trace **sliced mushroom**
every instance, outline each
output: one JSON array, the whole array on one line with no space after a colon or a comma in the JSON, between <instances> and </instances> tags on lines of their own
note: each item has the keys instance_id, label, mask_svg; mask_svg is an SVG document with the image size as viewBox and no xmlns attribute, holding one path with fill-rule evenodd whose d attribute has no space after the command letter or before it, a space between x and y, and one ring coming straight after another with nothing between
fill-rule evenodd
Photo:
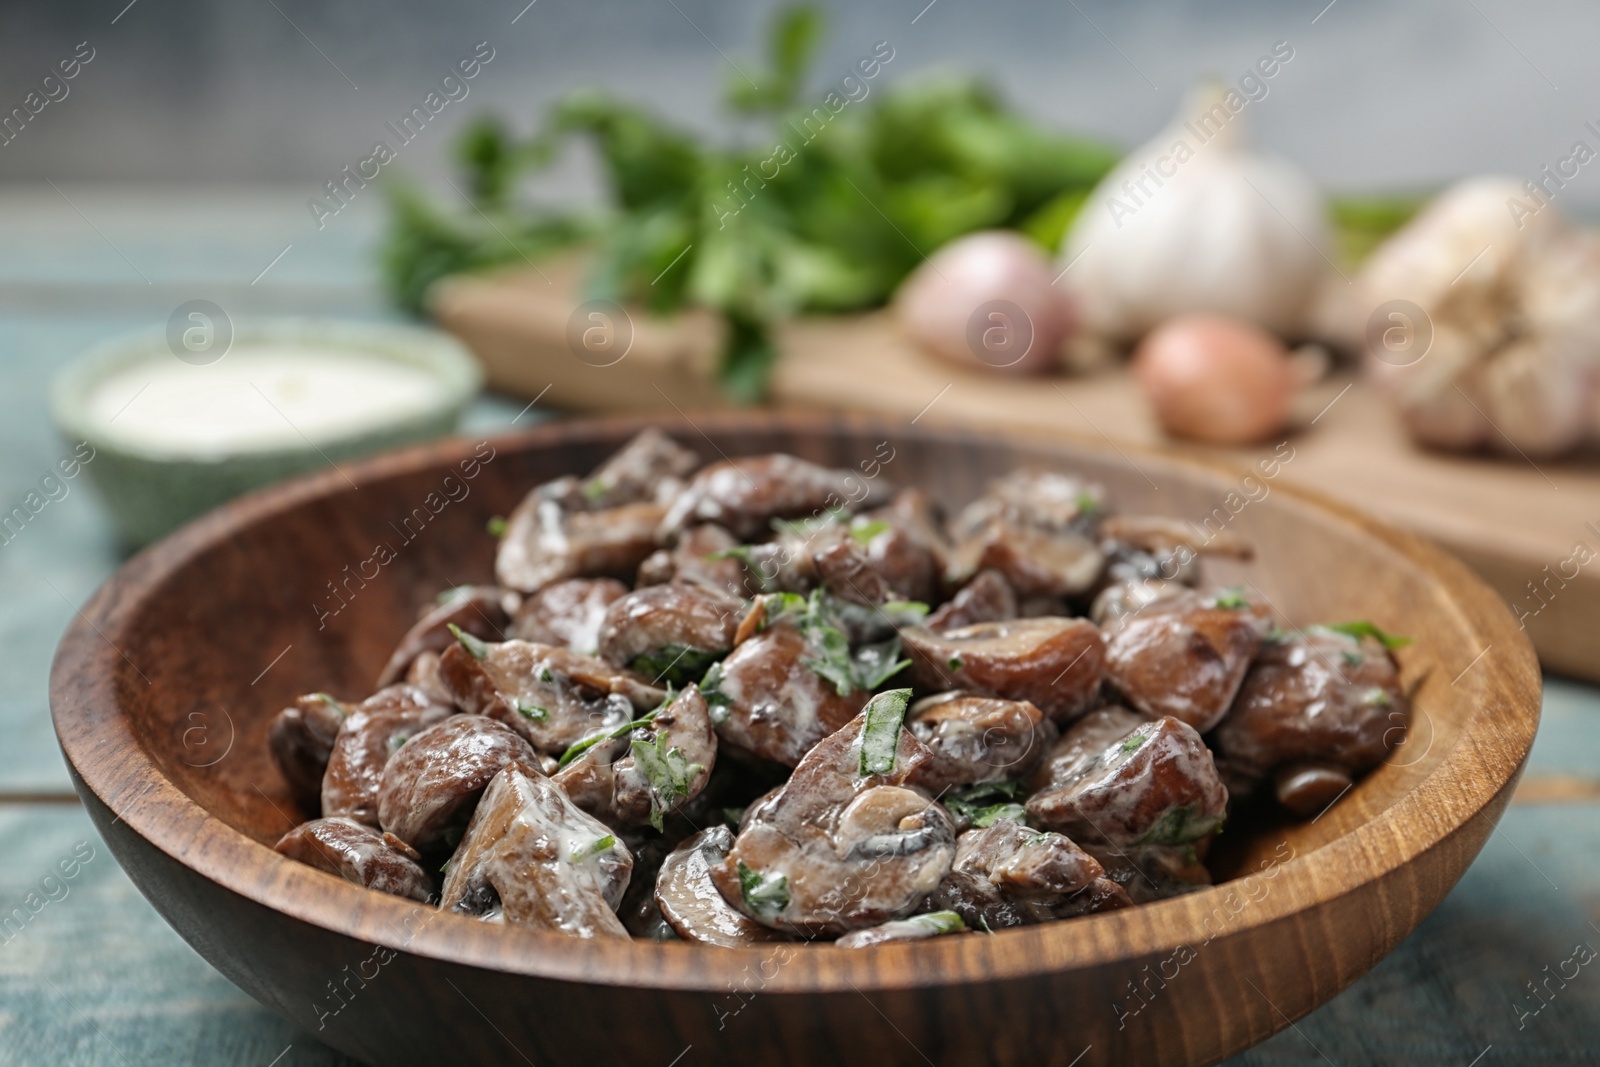
<instances>
[{"instance_id":1,"label":"sliced mushroom","mask_svg":"<svg viewBox=\"0 0 1600 1067\"><path fill-rule=\"evenodd\" d=\"M661 915L679 937L688 942L729 948L787 939L784 935L750 919L729 904L712 881L711 868L724 862L734 843L734 833L725 826L717 824L690 837L664 859L655 886L655 900Z\"/></svg>"},{"instance_id":2,"label":"sliced mushroom","mask_svg":"<svg viewBox=\"0 0 1600 1067\"><path fill-rule=\"evenodd\" d=\"M323 692L299 697L293 706L283 709L275 717L269 731L269 749L298 803L308 812L318 811L322 781L330 754L341 725L349 711L349 707Z\"/></svg>"},{"instance_id":3,"label":"sliced mushroom","mask_svg":"<svg viewBox=\"0 0 1600 1067\"><path fill-rule=\"evenodd\" d=\"M371 826L379 825L378 797L384 768L390 758L409 738L456 712L454 705L441 702L421 688L401 684L384 689L352 708L343 722L330 754L321 789L321 806L324 817L346 817Z\"/></svg>"},{"instance_id":4,"label":"sliced mushroom","mask_svg":"<svg viewBox=\"0 0 1600 1067\"><path fill-rule=\"evenodd\" d=\"M590 747L554 777L580 807L608 823L639 825L647 822L660 831L665 816L680 810L704 790L716 762L717 742L706 702L693 684L650 715L649 722L626 735Z\"/></svg>"},{"instance_id":5,"label":"sliced mushroom","mask_svg":"<svg viewBox=\"0 0 1600 1067\"><path fill-rule=\"evenodd\" d=\"M745 606L740 601L694 585L674 583L641 588L615 601L608 609L599 634L599 655L616 667L629 667L655 683L687 684L702 677L708 667L730 649Z\"/></svg>"},{"instance_id":6,"label":"sliced mushroom","mask_svg":"<svg viewBox=\"0 0 1600 1067\"><path fill-rule=\"evenodd\" d=\"M1281 768L1287 772L1277 785L1287 807L1305 814L1320 812L1347 784L1350 777L1383 761L1393 747L1405 739L1410 704L1402 688L1397 667L1387 648L1373 636L1360 637L1314 626L1302 633L1267 642L1251 669L1231 709L1214 733L1215 744L1228 764L1243 775L1258 778Z\"/></svg>"},{"instance_id":7,"label":"sliced mushroom","mask_svg":"<svg viewBox=\"0 0 1600 1067\"><path fill-rule=\"evenodd\" d=\"M657 707L666 694L632 672L615 668L603 661L544 645L516 640L492 644L462 642L447 650L441 659L441 677L457 705L465 711L501 721L530 742L538 751L559 756L581 739L631 721L637 712Z\"/></svg>"},{"instance_id":8,"label":"sliced mushroom","mask_svg":"<svg viewBox=\"0 0 1600 1067\"><path fill-rule=\"evenodd\" d=\"M933 692L958 689L1020 701L1030 701L1055 722L1065 723L1091 706L1098 692L1104 667L1105 645L1099 630L1086 619L1042 617L972 625L938 633L922 627L904 630L901 634L912 663L912 680L919 689Z\"/></svg>"},{"instance_id":9,"label":"sliced mushroom","mask_svg":"<svg viewBox=\"0 0 1600 1067\"><path fill-rule=\"evenodd\" d=\"M1227 712L1252 661L1270 629L1270 618L1240 594L1204 595L1187 590L1160 599L1126 621L1108 640L1106 648L1106 677L1131 707L1150 717L1174 716L1203 733L1213 728Z\"/></svg>"},{"instance_id":10,"label":"sliced mushroom","mask_svg":"<svg viewBox=\"0 0 1600 1067\"><path fill-rule=\"evenodd\" d=\"M631 878L633 856L609 828L577 807L554 781L525 765L512 762L491 780L449 864L440 908L497 922L532 926L586 938L609 936L625 938L629 936L616 912Z\"/></svg>"},{"instance_id":11,"label":"sliced mushroom","mask_svg":"<svg viewBox=\"0 0 1600 1067\"><path fill-rule=\"evenodd\" d=\"M674 502L661 525L662 536L669 538L698 523L717 523L741 538L751 538L767 531L772 520L817 515L839 507L858 509L877 505L887 497L887 489L878 482L850 471L828 469L790 455L770 454L714 463L700 470Z\"/></svg>"},{"instance_id":12,"label":"sliced mushroom","mask_svg":"<svg viewBox=\"0 0 1600 1067\"><path fill-rule=\"evenodd\" d=\"M1122 849L1111 846L1089 844L1084 847L1105 867L1107 877L1125 890L1132 903L1141 904L1175 897L1209 886L1212 882L1210 873L1197 857L1195 848L1191 846L1150 846Z\"/></svg>"},{"instance_id":13,"label":"sliced mushroom","mask_svg":"<svg viewBox=\"0 0 1600 1067\"><path fill-rule=\"evenodd\" d=\"M1128 709L1113 704L1092 710L1065 728L1029 781L1029 789L1036 792L1047 788L1052 781L1068 781L1075 777L1113 743L1119 742L1148 720Z\"/></svg>"},{"instance_id":14,"label":"sliced mushroom","mask_svg":"<svg viewBox=\"0 0 1600 1067\"><path fill-rule=\"evenodd\" d=\"M416 734L390 758L384 769L378 796L379 820L383 829L419 851L449 840L491 779L505 766L515 760L533 764L537 757L527 742L502 724L479 715L454 715Z\"/></svg>"},{"instance_id":15,"label":"sliced mushroom","mask_svg":"<svg viewBox=\"0 0 1600 1067\"><path fill-rule=\"evenodd\" d=\"M580 655L593 656L598 652L600 629L609 606L629 592L625 583L609 578L571 579L552 584L524 599L505 636L563 649Z\"/></svg>"},{"instance_id":16,"label":"sliced mushroom","mask_svg":"<svg viewBox=\"0 0 1600 1067\"><path fill-rule=\"evenodd\" d=\"M644 429L588 476L580 491L591 508L600 510L633 503L646 502L667 504L683 489L683 482L700 464L699 457L654 427Z\"/></svg>"},{"instance_id":17,"label":"sliced mushroom","mask_svg":"<svg viewBox=\"0 0 1600 1067\"><path fill-rule=\"evenodd\" d=\"M952 549L934 505L923 490L905 489L898 492L888 506L858 515L849 524L849 537L864 548L872 566L882 577L898 598L931 603L940 597L943 579Z\"/></svg>"},{"instance_id":18,"label":"sliced mushroom","mask_svg":"<svg viewBox=\"0 0 1600 1067\"><path fill-rule=\"evenodd\" d=\"M440 654L432 651L424 651L413 660L406 672L404 684L414 687L422 691L439 704L450 705L453 701L439 674Z\"/></svg>"},{"instance_id":19,"label":"sliced mushroom","mask_svg":"<svg viewBox=\"0 0 1600 1067\"><path fill-rule=\"evenodd\" d=\"M433 895L433 885L418 860L418 854L398 838L353 820L335 817L318 819L304 823L285 834L274 847L280 854L367 888L421 902L429 901Z\"/></svg>"},{"instance_id":20,"label":"sliced mushroom","mask_svg":"<svg viewBox=\"0 0 1600 1067\"><path fill-rule=\"evenodd\" d=\"M640 565L635 585L641 588L675 582L701 587L717 594L732 597L748 597L763 591L760 584L749 575L739 541L728 530L713 524L701 524L685 530L673 547L656 551Z\"/></svg>"},{"instance_id":21,"label":"sliced mushroom","mask_svg":"<svg viewBox=\"0 0 1600 1067\"><path fill-rule=\"evenodd\" d=\"M929 748L930 757L913 783L937 795L975 785L1024 777L1038 764L1056 738L1056 728L1034 704L955 691L925 698L911 707L906 727Z\"/></svg>"},{"instance_id":22,"label":"sliced mushroom","mask_svg":"<svg viewBox=\"0 0 1600 1067\"><path fill-rule=\"evenodd\" d=\"M455 642L452 626L481 639L494 641L503 639L519 598L508 590L495 586L470 586L451 591L450 598L426 611L402 638L379 677L376 686L383 689L403 679L414 660L424 652L441 652Z\"/></svg>"},{"instance_id":23,"label":"sliced mushroom","mask_svg":"<svg viewBox=\"0 0 1600 1067\"><path fill-rule=\"evenodd\" d=\"M512 513L497 553L495 571L500 583L529 594L557 581L578 577L632 577L640 563L656 549L655 530L665 512L665 506L653 503L632 503L597 511L572 509L570 503L573 487L565 482L536 487Z\"/></svg>"},{"instance_id":24,"label":"sliced mushroom","mask_svg":"<svg viewBox=\"0 0 1600 1067\"><path fill-rule=\"evenodd\" d=\"M937 911L915 915L908 919L892 921L881 925L851 932L838 939L835 943L840 948L863 948L892 942L921 940L947 934L965 932L968 928L960 915L952 911Z\"/></svg>"},{"instance_id":25,"label":"sliced mushroom","mask_svg":"<svg viewBox=\"0 0 1600 1067\"><path fill-rule=\"evenodd\" d=\"M1004 819L987 828L969 830L960 836L952 869L931 897L928 906L956 911L969 927L993 930L1031 924L1087 913L1089 901L1076 899L1105 875L1101 864L1062 833L1034 831L1011 819Z\"/></svg>"},{"instance_id":26,"label":"sliced mushroom","mask_svg":"<svg viewBox=\"0 0 1600 1067\"><path fill-rule=\"evenodd\" d=\"M1085 593L1095 584L1105 563L1096 532L1104 501L1103 488L1075 476L1049 471L1019 470L996 481L958 516L954 526L956 545L950 566L957 581L982 569L998 570L1020 597L1060 597Z\"/></svg>"},{"instance_id":27,"label":"sliced mushroom","mask_svg":"<svg viewBox=\"0 0 1600 1067\"><path fill-rule=\"evenodd\" d=\"M813 553L813 563L817 576L829 593L843 601L870 606L880 605L894 598L894 594L889 584L874 567L865 549L852 540L841 540Z\"/></svg>"},{"instance_id":28,"label":"sliced mushroom","mask_svg":"<svg viewBox=\"0 0 1600 1067\"><path fill-rule=\"evenodd\" d=\"M1225 529L1214 532L1205 527L1164 516L1134 515L1114 515L1103 518L1099 531L1103 537L1158 559L1165 558L1181 548L1194 555L1215 555L1241 560L1251 560L1254 556L1254 547L1233 532Z\"/></svg>"},{"instance_id":29,"label":"sliced mushroom","mask_svg":"<svg viewBox=\"0 0 1600 1067\"><path fill-rule=\"evenodd\" d=\"M774 625L739 643L727 657L708 672L702 684L720 739L763 759L793 766L820 740L849 723L865 704L871 692L859 688L841 696L835 684L821 676L810 664L817 651L793 625Z\"/></svg>"},{"instance_id":30,"label":"sliced mushroom","mask_svg":"<svg viewBox=\"0 0 1600 1067\"><path fill-rule=\"evenodd\" d=\"M1084 844L1101 843L1124 848L1135 845L1185 845L1215 832L1224 821L1228 794L1220 780L1211 754L1194 728L1171 716L1142 724L1091 759L1078 764L1051 761L1047 778L1025 806L1031 822L1061 832Z\"/></svg>"},{"instance_id":31,"label":"sliced mushroom","mask_svg":"<svg viewBox=\"0 0 1600 1067\"><path fill-rule=\"evenodd\" d=\"M933 612L926 621L927 628L935 632L943 632L980 623L1005 621L1017 618L1019 613L1016 595L999 571L984 570L979 572L948 602Z\"/></svg>"},{"instance_id":32,"label":"sliced mushroom","mask_svg":"<svg viewBox=\"0 0 1600 1067\"><path fill-rule=\"evenodd\" d=\"M926 748L901 726L909 690L878 694L854 720L810 749L781 791L751 808L727 858L712 869L712 878L726 900L749 917L776 930L815 936L833 936L911 915L948 872L955 852L954 828L946 811L922 792L905 785L929 757Z\"/></svg>"}]
</instances>

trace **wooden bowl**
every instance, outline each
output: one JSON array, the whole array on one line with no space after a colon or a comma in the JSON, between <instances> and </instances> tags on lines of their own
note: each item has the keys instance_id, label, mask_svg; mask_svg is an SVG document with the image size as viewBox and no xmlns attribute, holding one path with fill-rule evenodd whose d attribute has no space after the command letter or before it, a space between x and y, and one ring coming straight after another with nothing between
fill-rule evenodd
<instances>
[{"instance_id":1,"label":"wooden bowl","mask_svg":"<svg viewBox=\"0 0 1600 1067\"><path fill-rule=\"evenodd\" d=\"M320 1040L369 1063L706 1064L1210 1064L1261 1040L1334 996L1391 951L1449 891L1491 833L1523 765L1537 726L1541 684L1533 653L1505 606L1462 565L1429 544L1277 482L1147 453L815 415L713 415L664 427L709 459L780 450L922 486L952 506L972 498L986 479L1027 463L1077 469L1107 483L1119 507L1223 525L1256 544L1259 560L1242 572L1293 622L1369 618L1418 640L1400 654L1416 713L1393 756L1314 822L1231 827L1214 856L1231 882L1162 903L1037 927L856 951L799 943L728 951L677 944L593 942L479 922L362 889L276 855L269 845L302 817L267 754L268 719L301 691L362 697L417 608L445 585L488 579L494 544L483 528L540 480L590 469L643 424L634 420L561 423L482 443L450 441L376 458L262 492L216 511L134 558L94 596L64 638L52 671L51 698L56 727L86 807L119 861L169 923L230 980Z\"/></svg>"}]
</instances>

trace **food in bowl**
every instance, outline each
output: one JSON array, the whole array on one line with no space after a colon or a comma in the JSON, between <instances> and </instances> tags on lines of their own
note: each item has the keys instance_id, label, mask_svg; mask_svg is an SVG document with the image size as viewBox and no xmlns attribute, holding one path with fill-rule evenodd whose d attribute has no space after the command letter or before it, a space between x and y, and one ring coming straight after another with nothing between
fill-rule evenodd
<instances>
[{"instance_id":1,"label":"food in bowl","mask_svg":"<svg viewBox=\"0 0 1600 1067\"><path fill-rule=\"evenodd\" d=\"M1306 818L1327 809L1402 738L1409 708L1392 651L1405 642L1366 622L1300 628L1278 619L1253 589L1203 587L1202 555L1250 556L1248 546L1158 517L1114 515L1102 486L1056 470L1018 470L998 479L947 524L919 489L892 490L878 475L882 456L848 472L779 454L701 462L662 433L646 430L586 478L567 476L536 487L502 524L494 585L449 589L406 633L365 700L310 694L278 714L270 738L275 761L313 819L283 836L278 851L356 883L478 918L594 937L674 938L717 947L817 938L852 947L1055 921L1162 899L1209 885L1208 845L1242 805L1277 805Z\"/></svg>"}]
</instances>

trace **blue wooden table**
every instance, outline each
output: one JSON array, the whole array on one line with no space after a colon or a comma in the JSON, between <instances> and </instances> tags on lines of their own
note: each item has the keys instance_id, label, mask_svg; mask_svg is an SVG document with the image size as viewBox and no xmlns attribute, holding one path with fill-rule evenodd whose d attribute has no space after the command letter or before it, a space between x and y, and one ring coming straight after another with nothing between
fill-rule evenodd
<instances>
[{"instance_id":1,"label":"blue wooden table","mask_svg":"<svg viewBox=\"0 0 1600 1067\"><path fill-rule=\"evenodd\" d=\"M0 895L0 918L36 894L26 922L0 928L0 1065L242 1065L308 1067L350 1062L260 1007L210 968L166 926L116 866L74 798L49 722L45 681L54 646L75 610L119 563L110 531L87 486L79 485L0 551ZM1482 1067L1498 1064L1600 1064L1600 966L1573 967L1600 947L1600 689L1550 678L1540 735L1518 796L1476 863L1435 913L1397 951L1333 1002L1232 1062L1237 1065L1416 1064ZM297 312L386 317L368 265L377 219L353 210L320 233L307 227L297 193L141 194L46 188L0 195L0 506L9 511L63 450L51 431L45 399L55 369L90 345L119 332L160 328L173 308L189 299L210 298L235 315ZM523 404L487 397L468 414L472 429L508 426ZM72 859L70 880L59 877L61 860Z\"/></svg>"}]
</instances>

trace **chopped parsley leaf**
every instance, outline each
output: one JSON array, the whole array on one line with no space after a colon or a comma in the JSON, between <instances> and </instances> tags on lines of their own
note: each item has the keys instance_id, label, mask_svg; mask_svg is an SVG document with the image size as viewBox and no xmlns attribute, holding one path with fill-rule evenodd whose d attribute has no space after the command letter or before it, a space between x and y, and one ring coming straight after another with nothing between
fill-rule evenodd
<instances>
[{"instance_id":1,"label":"chopped parsley leaf","mask_svg":"<svg viewBox=\"0 0 1600 1067\"><path fill-rule=\"evenodd\" d=\"M758 915L770 917L775 916L786 908L790 899L785 875L767 875L750 868L740 860L737 865L742 895L747 906Z\"/></svg>"},{"instance_id":2,"label":"chopped parsley leaf","mask_svg":"<svg viewBox=\"0 0 1600 1067\"><path fill-rule=\"evenodd\" d=\"M458 641L475 660L484 660L488 652L488 646L483 640L464 631L454 623L450 623L446 626Z\"/></svg>"},{"instance_id":3,"label":"chopped parsley leaf","mask_svg":"<svg viewBox=\"0 0 1600 1067\"><path fill-rule=\"evenodd\" d=\"M1412 643L1412 638L1387 633L1370 621L1359 620L1349 622L1327 625L1326 629L1345 634L1356 638L1373 637L1387 649L1392 650L1404 647Z\"/></svg>"},{"instance_id":4,"label":"chopped parsley leaf","mask_svg":"<svg viewBox=\"0 0 1600 1067\"><path fill-rule=\"evenodd\" d=\"M508 522L506 518L502 516L492 516L486 523L486 529L489 534L496 538L503 538L508 530Z\"/></svg>"},{"instance_id":5,"label":"chopped parsley leaf","mask_svg":"<svg viewBox=\"0 0 1600 1067\"><path fill-rule=\"evenodd\" d=\"M886 691L875 695L864 708L865 721L861 731L859 763L858 770L861 777L888 773L894 769L901 728L912 691L907 688Z\"/></svg>"},{"instance_id":6,"label":"chopped parsley leaf","mask_svg":"<svg viewBox=\"0 0 1600 1067\"><path fill-rule=\"evenodd\" d=\"M517 712L524 717L532 721L543 722L547 720L549 716L548 710L536 705L519 702L515 705Z\"/></svg>"}]
</instances>

